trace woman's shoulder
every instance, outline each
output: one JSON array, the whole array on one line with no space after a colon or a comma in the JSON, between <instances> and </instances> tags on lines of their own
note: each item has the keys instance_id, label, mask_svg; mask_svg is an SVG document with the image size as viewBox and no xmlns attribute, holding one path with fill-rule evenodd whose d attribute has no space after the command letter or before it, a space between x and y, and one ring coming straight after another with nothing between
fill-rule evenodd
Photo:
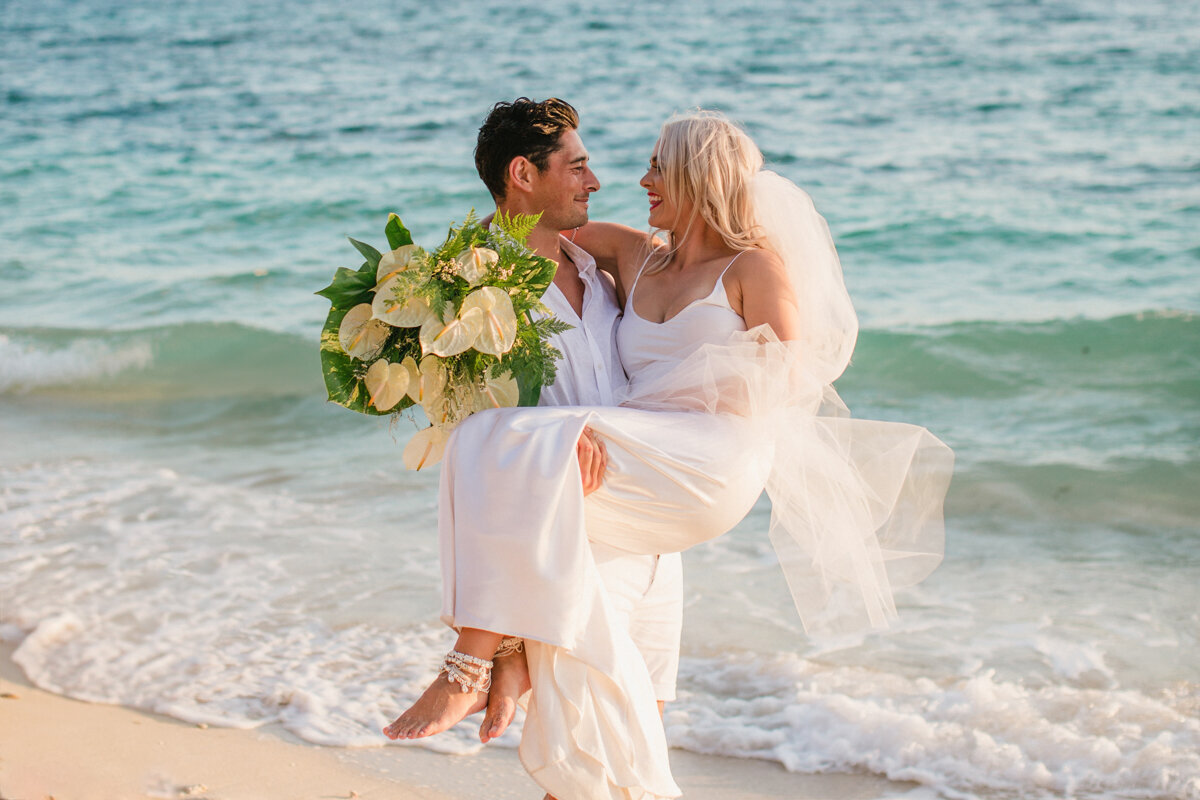
<instances>
[{"instance_id":1,"label":"woman's shoulder","mask_svg":"<svg viewBox=\"0 0 1200 800\"><path fill-rule=\"evenodd\" d=\"M760 248L753 248L740 253L727 270L724 277L725 288L735 303L734 308L740 308L747 298L772 298L776 297L789 298L793 297L792 283L786 265L780 256L772 251Z\"/></svg>"},{"instance_id":2,"label":"woman's shoulder","mask_svg":"<svg viewBox=\"0 0 1200 800\"><path fill-rule=\"evenodd\" d=\"M786 267L782 259L775 252L761 248L753 248L739 253L728 269L729 276L740 282L750 281L772 283L776 281L788 281Z\"/></svg>"}]
</instances>

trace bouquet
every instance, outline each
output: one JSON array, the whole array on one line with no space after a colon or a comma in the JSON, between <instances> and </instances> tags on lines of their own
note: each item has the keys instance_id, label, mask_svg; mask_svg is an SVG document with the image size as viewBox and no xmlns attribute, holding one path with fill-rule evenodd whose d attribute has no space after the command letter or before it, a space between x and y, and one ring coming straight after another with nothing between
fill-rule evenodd
<instances>
[{"instance_id":1,"label":"bouquet","mask_svg":"<svg viewBox=\"0 0 1200 800\"><path fill-rule=\"evenodd\" d=\"M439 462L450 430L469 415L481 409L537 404L541 387L553 382L558 351L548 343L549 337L571 327L551 317L541 300L555 273L555 262L536 255L524 242L541 215L496 215L489 230L471 212L460 226L452 226L444 243L430 253L417 246L397 215L390 214L385 230L389 248L386 253L351 238L350 242L366 260L358 270L339 268L329 286L317 293L332 303L321 337L321 363L330 400L351 410L376 415L396 413L419 406L430 424L413 437L402 456L408 469L418 469Z\"/></svg>"}]
</instances>

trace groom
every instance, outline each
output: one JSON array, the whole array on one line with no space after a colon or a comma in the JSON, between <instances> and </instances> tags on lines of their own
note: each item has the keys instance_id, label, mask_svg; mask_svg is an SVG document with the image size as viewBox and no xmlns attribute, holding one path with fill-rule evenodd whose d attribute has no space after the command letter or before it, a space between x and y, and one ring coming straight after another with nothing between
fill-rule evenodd
<instances>
[{"instance_id":1,"label":"groom","mask_svg":"<svg viewBox=\"0 0 1200 800\"><path fill-rule=\"evenodd\" d=\"M558 263L553 282L542 299L554 316L574 327L551 340L561 354L554 383L542 389L540 405L614 405L614 393L627 382L616 347L616 329L620 314L613 277L598 270L592 257L559 232L577 229L588 221L589 196L600 188L578 131L579 119L574 107L554 97L537 103L525 97L495 105L479 131L475 153L476 169L495 200L497 212L541 214L541 220L526 242L538 254ZM661 712L664 702L674 700L682 619L682 567L679 553L658 556L633 554L593 542L592 551L611 600L647 664ZM523 655L496 658L487 710L479 735L484 743L500 735L513 719L517 698L530 688ZM586 431L577 448L585 495L600 487L607 462L603 444Z\"/></svg>"}]
</instances>

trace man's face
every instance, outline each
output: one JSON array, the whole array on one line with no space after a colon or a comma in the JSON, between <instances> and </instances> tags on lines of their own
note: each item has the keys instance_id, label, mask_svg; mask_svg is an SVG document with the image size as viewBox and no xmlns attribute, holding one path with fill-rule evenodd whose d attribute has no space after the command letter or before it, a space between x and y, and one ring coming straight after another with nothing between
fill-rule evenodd
<instances>
[{"instance_id":1,"label":"man's face","mask_svg":"<svg viewBox=\"0 0 1200 800\"><path fill-rule=\"evenodd\" d=\"M588 204L590 194L600 188L598 180L588 165L588 154L577 131L569 130L560 135L559 148L550 155L546 169L542 171L534 170L532 180L533 189L531 199L533 207L543 210L542 223L563 231L578 227L588 222Z\"/></svg>"}]
</instances>

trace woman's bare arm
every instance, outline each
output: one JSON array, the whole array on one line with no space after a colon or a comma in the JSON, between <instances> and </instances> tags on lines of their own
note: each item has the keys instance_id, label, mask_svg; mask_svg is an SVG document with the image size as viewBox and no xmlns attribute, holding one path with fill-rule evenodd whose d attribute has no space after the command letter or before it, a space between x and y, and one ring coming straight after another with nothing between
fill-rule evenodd
<instances>
[{"instance_id":1,"label":"woman's bare arm","mask_svg":"<svg viewBox=\"0 0 1200 800\"><path fill-rule=\"evenodd\" d=\"M647 233L618 223L590 222L570 232L564 231L564 235L595 258L598 267L612 275L616 281L619 299L623 302L625 295L624 287L629 286L647 254L652 241L655 247L662 244L659 240L650 238Z\"/></svg>"},{"instance_id":2,"label":"woman's bare arm","mask_svg":"<svg viewBox=\"0 0 1200 800\"><path fill-rule=\"evenodd\" d=\"M736 311L740 300L740 311L748 329L767 323L779 338L784 341L794 339L799 335L799 320L796 300L786 268L779 256L765 250L753 250L743 254L730 272L736 283L735 291L730 297Z\"/></svg>"}]
</instances>

